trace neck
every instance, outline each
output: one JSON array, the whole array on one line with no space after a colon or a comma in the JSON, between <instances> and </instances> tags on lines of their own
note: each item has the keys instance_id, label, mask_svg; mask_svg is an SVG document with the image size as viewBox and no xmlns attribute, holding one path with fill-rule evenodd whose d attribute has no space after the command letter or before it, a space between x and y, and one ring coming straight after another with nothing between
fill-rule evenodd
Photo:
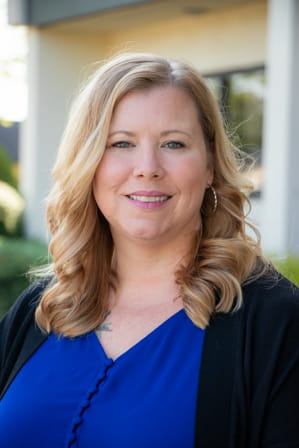
<instances>
[{"instance_id":1,"label":"neck","mask_svg":"<svg viewBox=\"0 0 299 448\"><path fill-rule=\"evenodd\" d=\"M173 300L179 295L178 285L176 283L175 276L177 269L188 261L188 252L186 248L190 249L191 243L184 240L181 245L177 242L171 247L165 247L161 246L157 247L146 245L135 244L131 242L121 242L117 241L115 245L115 268L118 280L117 294L117 300L124 302L128 302L142 306L142 304L152 305Z\"/></svg>"}]
</instances>

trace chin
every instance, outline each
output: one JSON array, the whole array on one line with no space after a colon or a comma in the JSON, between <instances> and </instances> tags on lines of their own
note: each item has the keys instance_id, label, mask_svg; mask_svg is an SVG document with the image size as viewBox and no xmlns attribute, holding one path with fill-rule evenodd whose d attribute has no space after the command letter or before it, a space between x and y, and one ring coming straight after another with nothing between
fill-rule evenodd
<instances>
[{"instance_id":1,"label":"chin","mask_svg":"<svg viewBox=\"0 0 299 448\"><path fill-rule=\"evenodd\" d=\"M131 239L150 240L154 240L157 238L161 237L164 232L162 228L162 222L154 222L151 220L131 219L121 225L118 231L121 231L122 235L127 235L127 237Z\"/></svg>"},{"instance_id":2,"label":"chin","mask_svg":"<svg viewBox=\"0 0 299 448\"><path fill-rule=\"evenodd\" d=\"M130 231L129 233L131 237L132 238L137 241L139 240L142 241L151 241L153 242L158 239L161 239L162 236L160 232L155 232L144 229L136 231Z\"/></svg>"},{"instance_id":3,"label":"chin","mask_svg":"<svg viewBox=\"0 0 299 448\"><path fill-rule=\"evenodd\" d=\"M163 235L165 235L165 231L161 228L161 223L159 226L145 225L140 223L140 225L132 224L126 229L125 228L125 233L129 239L133 240L136 242L140 241L141 244L146 242L150 242L154 243L163 239Z\"/></svg>"}]
</instances>

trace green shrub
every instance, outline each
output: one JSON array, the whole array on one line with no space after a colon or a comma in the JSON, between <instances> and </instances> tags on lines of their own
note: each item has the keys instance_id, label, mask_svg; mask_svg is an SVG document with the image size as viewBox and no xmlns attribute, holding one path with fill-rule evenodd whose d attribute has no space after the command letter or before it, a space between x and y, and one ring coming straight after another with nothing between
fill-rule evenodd
<instances>
[{"instance_id":1,"label":"green shrub","mask_svg":"<svg viewBox=\"0 0 299 448\"><path fill-rule=\"evenodd\" d=\"M296 285L299 287L299 257L293 256L294 255L289 255L289 256L283 259L275 259L273 256L273 262L277 270L291 281Z\"/></svg>"},{"instance_id":2,"label":"green shrub","mask_svg":"<svg viewBox=\"0 0 299 448\"><path fill-rule=\"evenodd\" d=\"M13 303L21 292L29 285L30 281L29 277L25 275L31 267L41 265L47 263L48 259L47 251L47 247L44 243L20 238L10 238L0 237L0 316L4 314Z\"/></svg>"},{"instance_id":3,"label":"green shrub","mask_svg":"<svg viewBox=\"0 0 299 448\"><path fill-rule=\"evenodd\" d=\"M17 189L17 180L14 173L13 162L10 158L8 154L3 146L0 146L0 180L10 185L14 188Z\"/></svg>"},{"instance_id":4,"label":"green shrub","mask_svg":"<svg viewBox=\"0 0 299 448\"><path fill-rule=\"evenodd\" d=\"M18 191L8 184L4 182L0 181L0 235L11 236L22 236L22 219L24 207L24 201Z\"/></svg>"}]
</instances>

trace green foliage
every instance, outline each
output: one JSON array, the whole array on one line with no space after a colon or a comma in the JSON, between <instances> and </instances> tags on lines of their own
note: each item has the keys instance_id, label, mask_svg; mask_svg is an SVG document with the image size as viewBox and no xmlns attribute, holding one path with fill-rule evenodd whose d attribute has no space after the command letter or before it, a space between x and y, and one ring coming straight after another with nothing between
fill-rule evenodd
<instances>
[{"instance_id":1,"label":"green foliage","mask_svg":"<svg viewBox=\"0 0 299 448\"><path fill-rule=\"evenodd\" d=\"M14 171L13 163L9 156L5 150L4 147L0 146L0 235L13 236L22 236L22 217L24 206L24 202L21 196L17 190L17 180Z\"/></svg>"},{"instance_id":2,"label":"green foliage","mask_svg":"<svg viewBox=\"0 0 299 448\"><path fill-rule=\"evenodd\" d=\"M12 186L13 188L17 189L17 180L14 173L13 163L8 154L3 146L0 146L0 181L4 182Z\"/></svg>"},{"instance_id":3,"label":"green foliage","mask_svg":"<svg viewBox=\"0 0 299 448\"><path fill-rule=\"evenodd\" d=\"M289 256L282 260L277 260L273 259L273 262L277 270L283 275L299 287L299 257L293 256L294 255L289 255Z\"/></svg>"},{"instance_id":4,"label":"green foliage","mask_svg":"<svg viewBox=\"0 0 299 448\"><path fill-rule=\"evenodd\" d=\"M30 268L44 264L48 262L47 247L44 243L20 238L10 238L0 237L0 317L6 312L16 299L21 292L29 285L30 281L29 277L26 274Z\"/></svg>"},{"instance_id":5,"label":"green foliage","mask_svg":"<svg viewBox=\"0 0 299 448\"><path fill-rule=\"evenodd\" d=\"M0 235L11 236L22 236L22 219L24 207L24 201L19 193L13 187L8 184L4 182L0 181Z\"/></svg>"}]
</instances>

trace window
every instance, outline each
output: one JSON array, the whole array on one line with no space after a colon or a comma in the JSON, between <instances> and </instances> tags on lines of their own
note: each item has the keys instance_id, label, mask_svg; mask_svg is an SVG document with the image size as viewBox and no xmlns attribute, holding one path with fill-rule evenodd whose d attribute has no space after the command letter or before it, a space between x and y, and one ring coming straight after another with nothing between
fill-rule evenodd
<instances>
[{"instance_id":1,"label":"window","mask_svg":"<svg viewBox=\"0 0 299 448\"><path fill-rule=\"evenodd\" d=\"M221 74L216 74L205 76L208 84L215 93L220 105L231 139L235 145L248 155L246 166L252 165L252 159L255 159L255 165L249 172L249 176L254 185L253 196L259 196L261 191L262 183L262 172L261 165L262 143L263 115L263 111L265 88L265 77L264 68L249 69L251 70L238 71Z\"/></svg>"}]
</instances>

